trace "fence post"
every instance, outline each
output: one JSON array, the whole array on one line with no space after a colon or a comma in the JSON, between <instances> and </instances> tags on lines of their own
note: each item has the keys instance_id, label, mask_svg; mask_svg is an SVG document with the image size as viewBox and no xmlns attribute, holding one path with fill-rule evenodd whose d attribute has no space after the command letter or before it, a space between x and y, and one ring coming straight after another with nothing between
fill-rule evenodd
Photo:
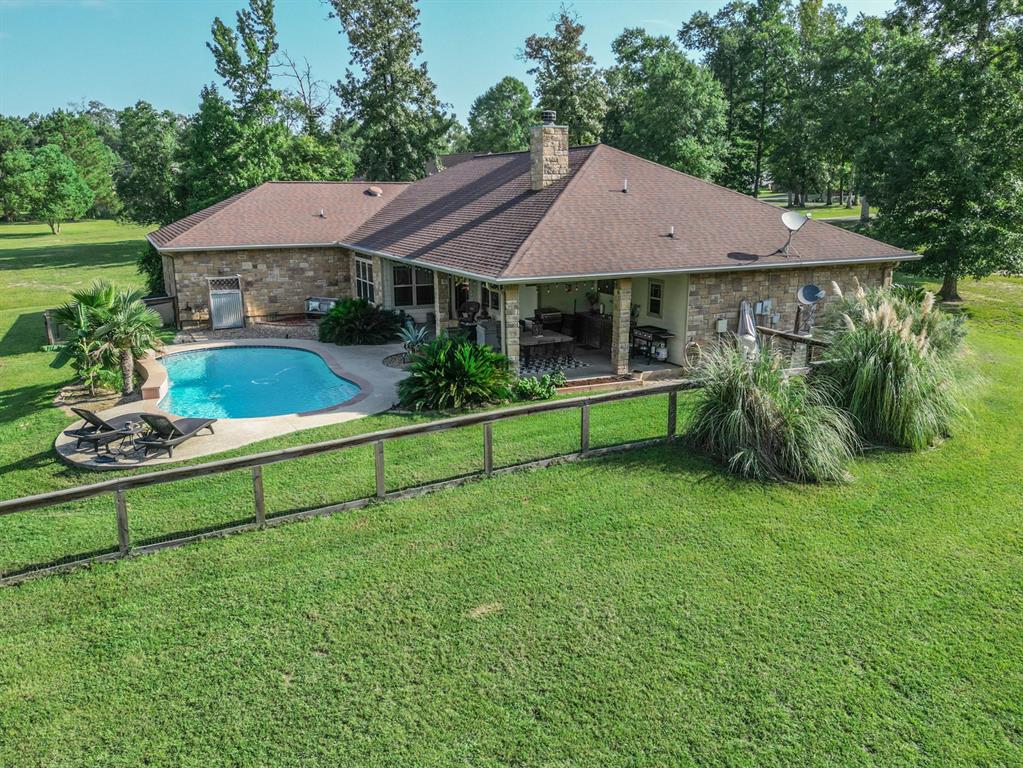
<instances>
[{"instance_id":1,"label":"fence post","mask_svg":"<svg viewBox=\"0 0 1023 768\"><path fill-rule=\"evenodd\" d=\"M375 470L376 496L379 498L384 498L386 494L384 468L384 441L380 440L375 442Z\"/></svg>"},{"instance_id":2,"label":"fence post","mask_svg":"<svg viewBox=\"0 0 1023 768\"><path fill-rule=\"evenodd\" d=\"M484 472L487 477L493 474L493 422L485 422L483 425L483 436L484 440L483 447Z\"/></svg>"},{"instance_id":3,"label":"fence post","mask_svg":"<svg viewBox=\"0 0 1023 768\"><path fill-rule=\"evenodd\" d=\"M117 528L119 550L122 555L126 555L130 548L129 531L125 496L123 489L117 489L115 493Z\"/></svg>"},{"instance_id":4,"label":"fence post","mask_svg":"<svg viewBox=\"0 0 1023 768\"><path fill-rule=\"evenodd\" d=\"M669 440L675 437L677 429L677 402L678 390L669 391L668 400L667 435Z\"/></svg>"},{"instance_id":5,"label":"fence post","mask_svg":"<svg viewBox=\"0 0 1023 768\"><path fill-rule=\"evenodd\" d=\"M54 344L57 342L52 323L52 319L49 310L45 310L43 314L46 335L48 344Z\"/></svg>"},{"instance_id":6,"label":"fence post","mask_svg":"<svg viewBox=\"0 0 1023 768\"><path fill-rule=\"evenodd\" d=\"M253 491L255 511L255 522L261 526L265 525L265 506L264 491L262 473L262 467L257 465L252 468L252 475Z\"/></svg>"},{"instance_id":7,"label":"fence post","mask_svg":"<svg viewBox=\"0 0 1023 768\"><path fill-rule=\"evenodd\" d=\"M584 403L581 407L580 442L580 453L585 455L589 450L589 440L590 436L589 423L589 403Z\"/></svg>"}]
</instances>

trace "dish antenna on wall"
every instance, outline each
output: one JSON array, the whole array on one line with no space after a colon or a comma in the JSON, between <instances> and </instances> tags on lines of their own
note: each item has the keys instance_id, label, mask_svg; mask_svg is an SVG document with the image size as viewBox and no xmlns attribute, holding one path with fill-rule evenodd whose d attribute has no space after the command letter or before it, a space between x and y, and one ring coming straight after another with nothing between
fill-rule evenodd
<instances>
[{"instance_id":1,"label":"dish antenna on wall","mask_svg":"<svg viewBox=\"0 0 1023 768\"><path fill-rule=\"evenodd\" d=\"M811 284L807 284L798 289L797 294L797 299L800 304L806 306L814 305L825 297L825 292L815 285Z\"/></svg>"},{"instance_id":2,"label":"dish antenna on wall","mask_svg":"<svg viewBox=\"0 0 1023 768\"><path fill-rule=\"evenodd\" d=\"M782 214L782 222L789 231L788 238L785 244L775 252L784 255L788 255L789 251L789 246L792 240L793 235L801 229L805 224L809 217L806 216L796 211L787 211Z\"/></svg>"}]
</instances>

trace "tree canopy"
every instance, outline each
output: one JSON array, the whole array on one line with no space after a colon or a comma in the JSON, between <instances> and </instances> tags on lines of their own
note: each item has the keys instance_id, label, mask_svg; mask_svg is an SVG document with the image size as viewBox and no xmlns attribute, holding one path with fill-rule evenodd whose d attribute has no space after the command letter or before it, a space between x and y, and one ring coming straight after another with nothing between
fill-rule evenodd
<instances>
[{"instance_id":1,"label":"tree canopy","mask_svg":"<svg viewBox=\"0 0 1023 768\"><path fill-rule=\"evenodd\" d=\"M575 13L563 6L553 19L555 24L553 35L530 35L525 42L522 58L531 64L528 74L535 76L537 105L542 110L556 110L558 122L569 127L569 141L571 145L590 144L600 140L607 99L606 86L595 63L582 39L585 28Z\"/></svg>"},{"instance_id":2,"label":"tree canopy","mask_svg":"<svg viewBox=\"0 0 1023 768\"><path fill-rule=\"evenodd\" d=\"M691 62L671 39L665 36L653 37L641 29L628 29L611 44L618 64L606 74L610 89L610 107L605 123L605 140L612 145L684 172L706 178L713 178L721 171L727 147L723 138L726 106L721 87L708 70Z\"/></svg>"},{"instance_id":3,"label":"tree canopy","mask_svg":"<svg viewBox=\"0 0 1023 768\"><path fill-rule=\"evenodd\" d=\"M520 151L528 148L530 126L537 122L538 117L530 92L524 82L507 75L474 100L468 117L468 145L470 150L478 152L499 152Z\"/></svg>"},{"instance_id":4,"label":"tree canopy","mask_svg":"<svg viewBox=\"0 0 1023 768\"><path fill-rule=\"evenodd\" d=\"M444 140L452 121L435 95L435 86L428 73L426 64L416 62L422 51L417 8L413 0L331 0L332 11L349 41L350 67L334 87L343 113L355 126L354 135L360 145L358 171L367 177L383 181L414 180L424 175L427 164L446 149Z\"/></svg>"}]
</instances>

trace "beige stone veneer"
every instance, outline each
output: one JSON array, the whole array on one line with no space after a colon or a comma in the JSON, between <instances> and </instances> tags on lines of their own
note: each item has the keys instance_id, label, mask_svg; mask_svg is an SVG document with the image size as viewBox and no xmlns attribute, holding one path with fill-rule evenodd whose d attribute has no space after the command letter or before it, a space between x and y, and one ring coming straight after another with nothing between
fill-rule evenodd
<instances>
[{"instance_id":1,"label":"beige stone veneer","mask_svg":"<svg viewBox=\"0 0 1023 768\"><path fill-rule=\"evenodd\" d=\"M689 276L689 307L686 339L705 342L716 338L715 325L718 318L725 318L728 323L728 331L736 332L738 323L738 308L742 298L754 302L770 299L773 303L773 312L781 314L778 328L791 331L794 325L797 306L796 292L804 284L814 284L826 291L825 304L832 299L831 282L835 282L844 290L854 290L854 277L866 287L891 283L892 264L879 262L870 264L822 266L822 267L735 271L693 274Z\"/></svg>"},{"instance_id":2,"label":"beige stone veneer","mask_svg":"<svg viewBox=\"0 0 1023 768\"><path fill-rule=\"evenodd\" d=\"M340 298L352 296L352 256L349 251L336 247L284 248L257 250L180 252L173 255L173 267L181 322L187 327L209 325L208 278L241 275L244 313L247 320L302 313L305 299L310 296Z\"/></svg>"}]
</instances>

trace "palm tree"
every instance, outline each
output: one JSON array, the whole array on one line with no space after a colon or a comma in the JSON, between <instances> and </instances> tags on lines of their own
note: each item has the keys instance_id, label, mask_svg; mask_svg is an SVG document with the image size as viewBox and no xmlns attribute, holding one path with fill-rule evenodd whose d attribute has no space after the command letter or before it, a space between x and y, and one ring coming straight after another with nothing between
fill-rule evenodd
<instances>
[{"instance_id":1,"label":"palm tree","mask_svg":"<svg viewBox=\"0 0 1023 768\"><path fill-rule=\"evenodd\" d=\"M53 316L59 327L63 327L66 341L43 348L47 351L57 351L58 355L54 362L54 367L60 367L70 362L76 373L89 388L90 395L94 395L98 378L104 369L103 350L101 344L95 339L94 332L100 321L97 315L103 310L112 307L117 292L113 285L101 280L88 289L72 292L72 299L54 311Z\"/></svg>"},{"instance_id":2,"label":"palm tree","mask_svg":"<svg viewBox=\"0 0 1023 768\"><path fill-rule=\"evenodd\" d=\"M139 291L117 291L110 307L97 310L97 316L102 324L95 330L95 337L101 341L102 350L117 356L120 364L123 394L131 394L134 390L133 372L135 359L160 346L158 332L162 325L161 317L146 306L142 300L143 293Z\"/></svg>"}]
</instances>

